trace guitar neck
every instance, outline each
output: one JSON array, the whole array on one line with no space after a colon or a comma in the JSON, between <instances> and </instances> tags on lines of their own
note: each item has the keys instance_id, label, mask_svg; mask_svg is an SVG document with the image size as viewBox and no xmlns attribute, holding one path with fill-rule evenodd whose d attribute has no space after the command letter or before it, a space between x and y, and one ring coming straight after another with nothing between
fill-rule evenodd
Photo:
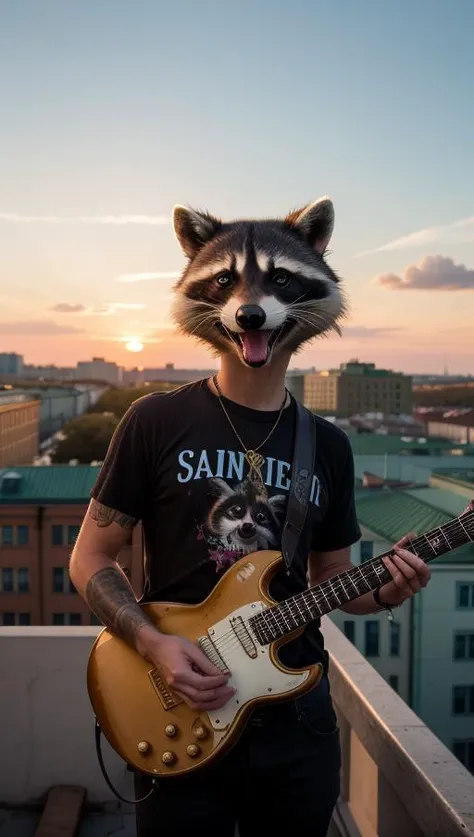
<instances>
[{"instance_id":1,"label":"guitar neck","mask_svg":"<svg viewBox=\"0 0 474 837\"><path fill-rule=\"evenodd\" d=\"M360 565L356 566L259 613L250 620L260 642L266 644L286 635L318 618L371 591L390 581L391 576L382 559L395 553L392 549ZM474 542L474 507L460 516L406 543L409 550L415 553L427 563L440 556L470 542Z\"/></svg>"}]
</instances>

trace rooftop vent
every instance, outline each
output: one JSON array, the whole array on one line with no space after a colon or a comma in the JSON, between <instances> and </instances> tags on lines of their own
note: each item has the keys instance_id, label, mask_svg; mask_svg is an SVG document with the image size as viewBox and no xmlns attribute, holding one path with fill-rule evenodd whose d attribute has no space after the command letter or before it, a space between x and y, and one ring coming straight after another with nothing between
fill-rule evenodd
<instances>
[{"instance_id":1,"label":"rooftop vent","mask_svg":"<svg viewBox=\"0 0 474 837\"><path fill-rule=\"evenodd\" d=\"M21 476L19 473L12 471L8 471L3 474L0 483L0 491L2 495L14 496L20 494Z\"/></svg>"}]
</instances>

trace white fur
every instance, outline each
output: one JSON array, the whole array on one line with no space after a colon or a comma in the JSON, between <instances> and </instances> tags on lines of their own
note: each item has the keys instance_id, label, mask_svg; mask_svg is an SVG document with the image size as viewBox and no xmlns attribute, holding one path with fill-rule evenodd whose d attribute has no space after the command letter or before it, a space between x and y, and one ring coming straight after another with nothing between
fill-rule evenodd
<instances>
[{"instance_id":1,"label":"white fur","mask_svg":"<svg viewBox=\"0 0 474 837\"><path fill-rule=\"evenodd\" d=\"M285 321L287 314L286 306L281 303L274 297L267 296L255 301L255 304L260 305L265 312L266 316L266 320L262 327L262 330L274 329L282 325ZM236 297L231 297L221 311L220 315L221 321L225 327L234 332L242 332L243 330L238 324L236 320L236 314L241 305L247 303Z\"/></svg>"},{"instance_id":2,"label":"white fur","mask_svg":"<svg viewBox=\"0 0 474 837\"><path fill-rule=\"evenodd\" d=\"M270 259L269 255L262 251L256 249L255 253L257 264L259 268L262 273L266 273L269 265Z\"/></svg>"},{"instance_id":3,"label":"white fur","mask_svg":"<svg viewBox=\"0 0 474 837\"><path fill-rule=\"evenodd\" d=\"M275 255L274 264L275 270L280 269L289 271L291 273L297 273L309 279L324 281L327 284L334 284L324 272L308 264L281 254L276 256Z\"/></svg>"}]
</instances>

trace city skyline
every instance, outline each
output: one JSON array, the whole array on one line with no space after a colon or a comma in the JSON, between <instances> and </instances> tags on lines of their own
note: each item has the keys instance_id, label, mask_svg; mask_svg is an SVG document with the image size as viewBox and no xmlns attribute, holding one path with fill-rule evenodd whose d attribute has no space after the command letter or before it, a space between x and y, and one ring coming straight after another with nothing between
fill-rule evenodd
<instances>
[{"instance_id":1,"label":"city skyline","mask_svg":"<svg viewBox=\"0 0 474 837\"><path fill-rule=\"evenodd\" d=\"M283 215L296 206L327 193L335 201L336 225L328 259L345 284L351 313L342 335L317 340L292 359L291 367L332 368L353 357L407 373L471 373L474 366L471 323L474 299L474 173L470 148L474 116L470 86L474 65L470 44L474 7L465 0L456 0L448 12L442 0L380 4L367 0L350 9L339 0L331 4L296 0L290 7L280 2L254 4L247 0L232 9L204 0L197 7L189 0L176 7L143 0L139 3L63 4L55 0L40 5L29 1L2 9L1 93L4 110L0 143L0 351L24 354L26 363L67 366L96 355L124 366L210 368L216 364L208 350L175 333L167 316L173 285L185 263L171 228L172 205L185 202L227 218ZM228 32L235 32L236 51L228 49Z\"/></svg>"}]
</instances>

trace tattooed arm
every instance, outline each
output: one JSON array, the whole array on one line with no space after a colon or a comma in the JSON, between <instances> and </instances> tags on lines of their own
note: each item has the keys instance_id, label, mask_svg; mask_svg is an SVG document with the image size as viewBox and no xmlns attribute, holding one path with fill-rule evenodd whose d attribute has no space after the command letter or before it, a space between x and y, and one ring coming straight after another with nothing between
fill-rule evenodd
<instances>
[{"instance_id":1,"label":"tattooed arm","mask_svg":"<svg viewBox=\"0 0 474 837\"><path fill-rule=\"evenodd\" d=\"M118 554L127 541L130 533L138 521L131 517L92 500L85 517L71 557L69 570L71 579L79 592L102 623L142 653L142 641L150 634L158 633L137 602L134 592L127 578L117 563Z\"/></svg>"}]
</instances>

